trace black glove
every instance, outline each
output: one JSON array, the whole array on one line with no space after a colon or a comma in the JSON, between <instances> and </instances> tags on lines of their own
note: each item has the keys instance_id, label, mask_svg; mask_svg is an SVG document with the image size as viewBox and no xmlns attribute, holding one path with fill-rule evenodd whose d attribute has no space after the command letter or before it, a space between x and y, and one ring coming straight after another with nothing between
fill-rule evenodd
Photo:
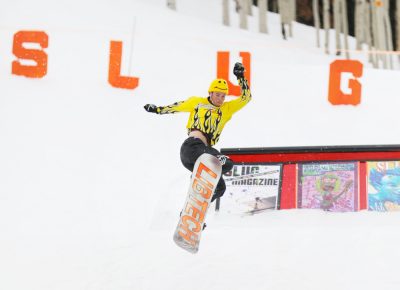
<instances>
[{"instance_id":1,"label":"black glove","mask_svg":"<svg viewBox=\"0 0 400 290\"><path fill-rule=\"evenodd\" d=\"M156 105L152 104L146 104L144 107L144 108L147 112L154 113L158 113L157 111L158 107Z\"/></svg>"},{"instance_id":2,"label":"black glove","mask_svg":"<svg viewBox=\"0 0 400 290\"><path fill-rule=\"evenodd\" d=\"M233 71L234 75L238 78L236 79L244 78L244 73L245 69L243 65L244 64L242 64L238 62L236 62Z\"/></svg>"}]
</instances>

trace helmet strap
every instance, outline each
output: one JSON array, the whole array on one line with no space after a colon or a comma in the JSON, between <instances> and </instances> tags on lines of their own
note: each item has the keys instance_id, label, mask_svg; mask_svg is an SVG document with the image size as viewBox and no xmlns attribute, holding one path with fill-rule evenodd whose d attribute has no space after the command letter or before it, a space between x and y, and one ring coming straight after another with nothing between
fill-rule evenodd
<instances>
[{"instance_id":1,"label":"helmet strap","mask_svg":"<svg viewBox=\"0 0 400 290\"><path fill-rule=\"evenodd\" d=\"M210 95L208 98L207 98L210 103L214 106L217 106L212 102L211 97Z\"/></svg>"}]
</instances>

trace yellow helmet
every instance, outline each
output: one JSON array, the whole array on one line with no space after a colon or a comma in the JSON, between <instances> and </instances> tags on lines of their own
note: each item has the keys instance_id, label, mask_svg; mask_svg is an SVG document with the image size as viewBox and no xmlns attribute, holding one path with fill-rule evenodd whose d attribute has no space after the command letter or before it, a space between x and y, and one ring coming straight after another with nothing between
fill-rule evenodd
<instances>
[{"instance_id":1,"label":"yellow helmet","mask_svg":"<svg viewBox=\"0 0 400 290\"><path fill-rule=\"evenodd\" d=\"M209 93L212 92L221 92L227 94L228 94L229 90L228 89L228 84L226 80L222 79L215 79L211 84L208 91Z\"/></svg>"}]
</instances>

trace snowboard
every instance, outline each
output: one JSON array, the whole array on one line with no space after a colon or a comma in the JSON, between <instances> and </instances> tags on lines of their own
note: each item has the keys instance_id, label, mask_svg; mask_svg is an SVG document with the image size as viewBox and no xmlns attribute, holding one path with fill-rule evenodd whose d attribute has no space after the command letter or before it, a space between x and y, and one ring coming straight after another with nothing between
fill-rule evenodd
<instances>
[{"instance_id":1,"label":"snowboard","mask_svg":"<svg viewBox=\"0 0 400 290\"><path fill-rule=\"evenodd\" d=\"M183 249L194 254L198 252L200 240L205 219L210 203L216 187L221 176L222 167L219 160L214 156L210 154L204 153L196 161L193 171L187 195L181 214L180 218L173 237L174 242Z\"/></svg>"}]
</instances>

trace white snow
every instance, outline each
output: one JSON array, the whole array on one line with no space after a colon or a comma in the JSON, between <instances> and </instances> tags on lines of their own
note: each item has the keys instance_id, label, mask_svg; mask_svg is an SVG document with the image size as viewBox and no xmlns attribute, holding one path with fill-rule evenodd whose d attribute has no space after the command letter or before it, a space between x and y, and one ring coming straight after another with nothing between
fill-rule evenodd
<instances>
[{"instance_id":1,"label":"white snow","mask_svg":"<svg viewBox=\"0 0 400 290\"><path fill-rule=\"evenodd\" d=\"M209 83L216 77L216 51L231 51L231 62L240 61L239 51L251 52L253 101L235 116L226 128L217 147L262 147L308 145L397 144L399 70L388 71L372 69L365 54L353 53L353 57L364 62L362 103L358 106L331 106L327 100L329 64L337 57L315 47L315 30L297 23L294 27L294 39L281 40L278 15L268 14L270 35L257 34L257 13L249 20L250 31L240 30L231 4L232 28L222 26L221 0L177 0L178 12L167 10L165 0L78 1L18 0L3 2L0 15L0 290L96 290L263 289L398 289L400 280L397 268L400 255L397 249L400 242L399 214L364 212L339 214L305 210L278 211L243 217L210 212L198 255L190 255L174 245L172 238L189 180L189 173L179 162L179 148L186 136L186 114L160 116L146 113L142 108L145 103L164 105L195 95L206 95ZM21 30L43 30L49 35L49 47L45 50L49 56L48 73L43 79L32 79L11 75L13 34ZM140 86L134 90L115 89L107 83L110 40L124 41L122 74L140 77Z\"/></svg>"}]
</instances>

